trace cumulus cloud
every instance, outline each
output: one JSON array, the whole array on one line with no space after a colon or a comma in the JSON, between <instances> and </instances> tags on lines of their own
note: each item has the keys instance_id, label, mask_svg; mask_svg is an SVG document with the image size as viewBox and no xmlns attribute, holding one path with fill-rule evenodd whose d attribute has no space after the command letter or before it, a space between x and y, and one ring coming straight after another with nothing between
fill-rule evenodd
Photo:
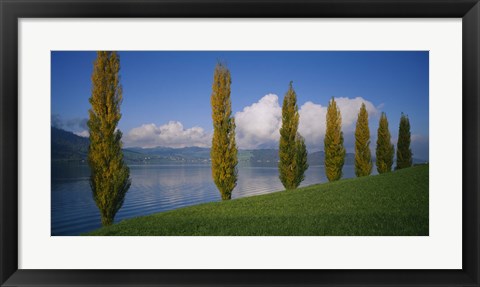
<instances>
[{"instance_id":1,"label":"cumulus cloud","mask_svg":"<svg viewBox=\"0 0 480 287\"><path fill-rule=\"evenodd\" d=\"M242 111L235 114L237 139L238 146L243 149L264 148L278 148L279 130L281 126L281 107L279 101L278 96L273 94L268 94L259 100L258 102L246 107ZM323 150L323 140L326 128L325 121L327 109L327 105L323 106L309 101L299 107L300 122L299 120L299 131L305 139L308 148L315 150ZM347 137L353 136L356 121L361 104L365 103L370 118L377 116L379 111L374 104L360 97L353 98L342 98L335 98L342 115L342 131L343 129L346 144L350 142Z\"/></svg>"},{"instance_id":2,"label":"cumulus cloud","mask_svg":"<svg viewBox=\"0 0 480 287\"><path fill-rule=\"evenodd\" d=\"M379 112L377 108L370 102L366 100L361 97L357 97L352 99L344 97L334 98L340 110L342 117L342 129L344 133L350 131L354 131L356 122L358 115L358 113L361 107L362 103L365 103L366 108L369 115L369 119L378 116Z\"/></svg>"},{"instance_id":3,"label":"cumulus cloud","mask_svg":"<svg viewBox=\"0 0 480 287\"><path fill-rule=\"evenodd\" d=\"M279 131L281 124L281 108L278 100L278 96L273 94L268 94L259 100L258 102L246 107L242 111L235 113L236 133L236 139L238 147L242 149L269 148L278 145L279 136Z\"/></svg>"},{"instance_id":4,"label":"cumulus cloud","mask_svg":"<svg viewBox=\"0 0 480 287\"><path fill-rule=\"evenodd\" d=\"M241 149L277 148L280 135L279 131L281 126L281 106L278 95L268 93L257 102L250 105L235 113L236 133L237 146ZM179 121L170 121L169 123L159 126L153 124L145 124L129 131L123 138L125 146L152 147L161 146L177 148L190 146L209 147L211 143L211 134L206 132L200 127L194 127L185 129ZM323 150L323 140L325 132L325 120L328 107L309 101L300 106L299 111L300 118L299 125L299 131L304 137L309 150ZM362 103L365 104L371 118L379 114L379 110L370 102L360 97L355 98L335 98L342 114L342 125L347 149L352 145L356 119Z\"/></svg>"},{"instance_id":5,"label":"cumulus cloud","mask_svg":"<svg viewBox=\"0 0 480 287\"><path fill-rule=\"evenodd\" d=\"M321 146L323 146L323 141L326 129L325 120L327 111L327 107L308 101L300 107L299 112L300 117L299 126L299 132L305 139L306 144L309 149L320 149Z\"/></svg>"},{"instance_id":6,"label":"cumulus cloud","mask_svg":"<svg viewBox=\"0 0 480 287\"><path fill-rule=\"evenodd\" d=\"M51 117L51 125L54 127L58 128L62 128L63 126L63 122L60 116L61 115L56 114L52 114Z\"/></svg>"},{"instance_id":7,"label":"cumulus cloud","mask_svg":"<svg viewBox=\"0 0 480 287\"><path fill-rule=\"evenodd\" d=\"M79 132L73 132L77 135L83 137L89 137L89 132L88 130L84 130Z\"/></svg>"},{"instance_id":8,"label":"cumulus cloud","mask_svg":"<svg viewBox=\"0 0 480 287\"><path fill-rule=\"evenodd\" d=\"M51 117L51 124L52 126L57 128L66 130L71 131L75 133L83 131L85 131L88 129L87 124L88 119L86 118L78 118L64 119L58 114L52 114Z\"/></svg>"},{"instance_id":9,"label":"cumulus cloud","mask_svg":"<svg viewBox=\"0 0 480 287\"><path fill-rule=\"evenodd\" d=\"M169 123L159 126L152 123L142 125L131 130L124 136L123 140L126 147L140 147L147 148L161 146L166 147L179 148L192 146L203 147L209 147L211 143L211 134L206 133L202 127L194 127L186 129L183 126L181 122L175 121L170 121Z\"/></svg>"},{"instance_id":10,"label":"cumulus cloud","mask_svg":"<svg viewBox=\"0 0 480 287\"><path fill-rule=\"evenodd\" d=\"M414 142L417 143L423 143L428 142L428 137L425 136L420 134L412 134L411 137L411 142L414 143Z\"/></svg>"}]
</instances>

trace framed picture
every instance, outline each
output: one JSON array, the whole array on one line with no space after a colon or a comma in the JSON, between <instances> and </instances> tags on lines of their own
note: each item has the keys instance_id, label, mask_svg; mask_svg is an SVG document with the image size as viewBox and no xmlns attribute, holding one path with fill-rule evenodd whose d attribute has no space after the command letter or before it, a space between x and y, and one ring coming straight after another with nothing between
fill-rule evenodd
<instances>
[{"instance_id":1,"label":"framed picture","mask_svg":"<svg viewBox=\"0 0 480 287\"><path fill-rule=\"evenodd\" d=\"M216 1L104 1L41 1L1 2L1 169L0 281L2 286L101 285L426 285L479 286L478 163L479 1L304 1L258 1L254 2Z\"/></svg>"}]
</instances>

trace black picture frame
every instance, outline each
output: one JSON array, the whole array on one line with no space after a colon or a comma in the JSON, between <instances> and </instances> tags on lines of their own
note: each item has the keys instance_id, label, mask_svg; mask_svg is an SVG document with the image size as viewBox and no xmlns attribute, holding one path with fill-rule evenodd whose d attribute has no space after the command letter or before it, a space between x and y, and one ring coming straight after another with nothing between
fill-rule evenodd
<instances>
[{"instance_id":1,"label":"black picture frame","mask_svg":"<svg viewBox=\"0 0 480 287\"><path fill-rule=\"evenodd\" d=\"M479 229L478 210L480 206L478 194L479 134L479 48L480 8L478 0L302 0L260 0L256 1L228 0L129 0L111 1L73 0L69 1L47 0L0 0L1 29L0 126L0 212L0 286L178 286L187 285L220 286L243 285L266 286L280 285L299 286L305 285L352 286L364 285L391 286L407 285L424 286L479 286ZM18 268L18 80L18 18L67 18L71 17L83 18L164 17L267 17L340 17L400 17L404 18L421 17L462 18L463 72L462 118L463 126L463 160L462 269L456 270L22 270Z\"/></svg>"}]
</instances>

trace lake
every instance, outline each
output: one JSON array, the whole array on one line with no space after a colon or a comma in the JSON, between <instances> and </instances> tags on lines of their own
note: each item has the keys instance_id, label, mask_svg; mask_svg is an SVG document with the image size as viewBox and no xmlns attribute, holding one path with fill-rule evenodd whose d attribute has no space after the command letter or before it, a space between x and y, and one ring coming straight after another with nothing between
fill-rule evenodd
<instances>
[{"instance_id":1,"label":"lake","mask_svg":"<svg viewBox=\"0 0 480 287\"><path fill-rule=\"evenodd\" d=\"M125 199L124 204L115 217L115 223L125 219L193 205L221 200L220 195L211 178L211 169L209 165L130 165L130 175L132 183ZM89 169L87 165L56 163L52 163L51 219L51 235L78 235L101 227L99 212L92 197L89 181ZM232 194L232 199L269 193L279 191L284 189L278 177L278 168L274 166L239 166L237 185ZM301 186L327 182L323 166L312 166L307 171ZM354 165L343 167L344 178L354 177ZM376 172L375 165L372 171Z\"/></svg>"}]
</instances>

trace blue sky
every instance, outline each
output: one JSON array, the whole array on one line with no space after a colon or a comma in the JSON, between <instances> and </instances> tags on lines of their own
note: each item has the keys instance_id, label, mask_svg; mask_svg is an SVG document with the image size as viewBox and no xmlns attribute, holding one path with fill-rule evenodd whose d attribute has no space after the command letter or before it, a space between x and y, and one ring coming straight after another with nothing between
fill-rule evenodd
<instances>
[{"instance_id":1,"label":"blue sky","mask_svg":"<svg viewBox=\"0 0 480 287\"><path fill-rule=\"evenodd\" d=\"M371 148L375 146L379 115L382 111L387 113L394 145L397 137L399 119L402 112L408 115L411 126L413 154L417 158L428 159L429 113L429 56L427 51L350 52L300 51L265 52L261 51L213 52L192 51L184 52L119 52L121 60L121 79L124 99L121 109L123 115L118 127L124 134L124 146L135 146L150 147L159 145L176 147L189 146L208 146L212 131L210 101L214 67L219 60L226 63L232 75L231 97L233 113L237 123L237 140L240 148L268 148L277 146L281 102L291 80L296 91L300 115L300 131L306 138L309 150L322 150L326 107L330 98L335 97L339 103L344 123L345 144L349 152L353 152L353 132L359 106L365 101L370 116ZM81 135L87 135L85 125L88 114L93 64L96 57L96 52L57 51L52 53L51 109L53 125L69 130Z\"/></svg>"}]
</instances>

